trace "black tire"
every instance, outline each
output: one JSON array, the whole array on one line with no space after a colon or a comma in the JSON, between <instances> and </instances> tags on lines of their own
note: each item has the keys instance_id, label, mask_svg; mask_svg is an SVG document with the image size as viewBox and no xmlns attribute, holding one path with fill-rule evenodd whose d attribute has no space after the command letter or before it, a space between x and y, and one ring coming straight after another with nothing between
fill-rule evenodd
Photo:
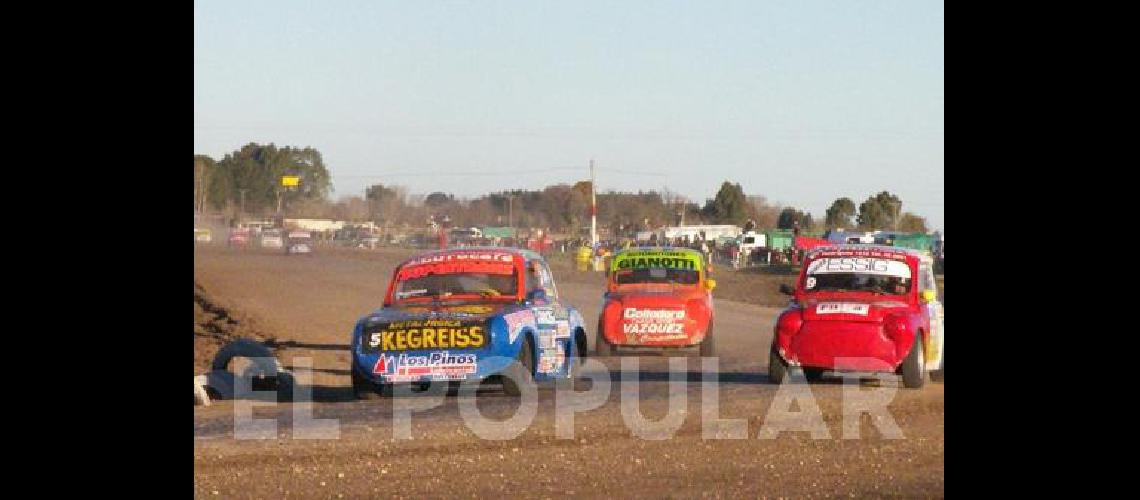
<instances>
[{"instance_id":1,"label":"black tire","mask_svg":"<svg viewBox=\"0 0 1140 500\"><path fill-rule=\"evenodd\" d=\"M713 335L714 327L713 321L710 318L708 329L706 336L700 345L700 357L712 357L716 355L715 335Z\"/></svg>"},{"instance_id":2,"label":"black tire","mask_svg":"<svg viewBox=\"0 0 1140 500\"><path fill-rule=\"evenodd\" d=\"M276 378L275 386L276 386L278 402L294 402L294 389L295 381L291 373L285 372L279 372Z\"/></svg>"},{"instance_id":3,"label":"black tire","mask_svg":"<svg viewBox=\"0 0 1140 500\"><path fill-rule=\"evenodd\" d=\"M280 368L280 364L270 349L260 342L247 338L240 338L220 348L211 363L211 370L229 371L231 362L234 358L243 357L249 359L261 374L276 374Z\"/></svg>"},{"instance_id":4,"label":"black tire","mask_svg":"<svg viewBox=\"0 0 1140 500\"><path fill-rule=\"evenodd\" d=\"M533 346L529 336L524 336L523 342L515 362L510 365L505 371L502 381L503 390L507 395L516 397L521 396L521 380L533 384L533 376L536 364Z\"/></svg>"},{"instance_id":5,"label":"black tire","mask_svg":"<svg viewBox=\"0 0 1140 500\"><path fill-rule=\"evenodd\" d=\"M803 367L802 369L806 380L809 382L818 382L822 380L825 370L820 368Z\"/></svg>"},{"instance_id":6,"label":"black tire","mask_svg":"<svg viewBox=\"0 0 1140 500\"><path fill-rule=\"evenodd\" d=\"M584 361L588 356L588 342L584 329L576 330L572 341L575 343L575 359L580 368Z\"/></svg>"},{"instance_id":7,"label":"black tire","mask_svg":"<svg viewBox=\"0 0 1140 500\"><path fill-rule=\"evenodd\" d=\"M919 388L923 387L925 380L925 371L922 347L922 336L918 335L913 343L912 348L900 367L904 387L909 388Z\"/></svg>"},{"instance_id":8,"label":"black tire","mask_svg":"<svg viewBox=\"0 0 1140 500\"><path fill-rule=\"evenodd\" d=\"M278 402L287 402L292 401L293 393L293 377L285 371L268 346L249 338L240 338L222 347L212 360L211 365L211 370L231 371L231 364L234 358L245 358L251 363L242 376L247 377L253 391L276 391Z\"/></svg>"},{"instance_id":9,"label":"black tire","mask_svg":"<svg viewBox=\"0 0 1140 500\"><path fill-rule=\"evenodd\" d=\"M367 379L359 375L355 367L351 367L352 387L354 397L359 400L366 400L377 399L384 395L391 395L390 385L386 384L378 386Z\"/></svg>"},{"instance_id":10,"label":"black tire","mask_svg":"<svg viewBox=\"0 0 1140 500\"><path fill-rule=\"evenodd\" d=\"M602 320L599 319L597 332L596 333L596 340L595 351L597 356L612 356L614 353L614 348L605 338L603 333L604 329Z\"/></svg>"},{"instance_id":11,"label":"black tire","mask_svg":"<svg viewBox=\"0 0 1140 500\"><path fill-rule=\"evenodd\" d=\"M770 350L770 356L768 366L768 376L770 381L775 384L782 384L788 381L788 366L785 361L781 358L774 344Z\"/></svg>"}]
</instances>

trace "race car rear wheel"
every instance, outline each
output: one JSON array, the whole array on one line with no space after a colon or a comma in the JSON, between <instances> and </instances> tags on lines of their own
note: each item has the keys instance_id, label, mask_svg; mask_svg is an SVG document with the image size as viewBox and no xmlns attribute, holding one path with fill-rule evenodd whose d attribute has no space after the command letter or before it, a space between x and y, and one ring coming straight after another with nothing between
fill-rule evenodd
<instances>
[{"instance_id":1,"label":"race car rear wheel","mask_svg":"<svg viewBox=\"0 0 1140 500\"><path fill-rule=\"evenodd\" d=\"M598 356L611 356L615 352L612 346L605 338L603 331L603 323L601 319L599 319L597 332L596 333L596 340L595 351Z\"/></svg>"},{"instance_id":2,"label":"race car rear wheel","mask_svg":"<svg viewBox=\"0 0 1140 500\"><path fill-rule=\"evenodd\" d=\"M535 358L533 346L529 336L524 336L523 342L515 361L505 370L502 379L502 384L504 392L510 396L521 396L521 385L527 383L533 384L533 376L535 369Z\"/></svg>"},{"instance_id":3,"label":"race car rear wheel","mask_svg":"<svg viewBox=\"0 0 1140 500\"><path fill-rule=\"evenodd\" d=\"M788 379L788 366L778 353L774 344L770 350L770 356L768 364L768 376L771 382L777 384L784 384Z\"/></svg>"},{"instance_id":4,"label":"race car rear wheel","mask_svg":"<svg viewBox=\"0 0 1140 500\"><path fill-rule=\"evenodd\" d=\"M382 396L391 396L391 388L390 384L385 384L377 385L357 373L355 367L350 368L351 373L353 394L356 399L365 400L376 399Z\"/></svg>"},{"instance_id":5,"label":"race car rear wheel","mask_svg":"<svg viewBox=\"0 0 1140 500\"><path fill-rule=\"evenodd\" d=\"M704 339L700 345L700 356L705 357L710 357L715 356L715 337L713 334L713 321L710 319L708 330Z\"/></svg>"},{"instance_id":6,"label":"race car rear wheel","mask_svg":"<svg viewBox=\"0 0 1140 500\"><path fill-rule=\"evenodd\" d=\"M921 335L916 335L911 349L907 356L900 367L904 387L909 388L920 388L924 385L926 372L925 372L924 359L922 349L923 340Z\"/></svg>"},{"instance_id":7,"label":"race car rear wheel","mask_svg":"<svg viewBox=\"0 0 1140 500\"><path fill-rule=\"evenodd\" d=\"M803 367L802 369L806 380L809 382L817 382L823 380L824 369L817 368Z\"/></svg>"}]
</instances>

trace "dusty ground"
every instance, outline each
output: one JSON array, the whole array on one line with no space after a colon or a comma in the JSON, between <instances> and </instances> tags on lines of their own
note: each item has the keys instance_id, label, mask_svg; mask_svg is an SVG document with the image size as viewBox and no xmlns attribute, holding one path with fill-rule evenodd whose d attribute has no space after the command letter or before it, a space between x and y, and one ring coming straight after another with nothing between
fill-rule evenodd
<instances>
[{"instance_id":1,"label":"dusty ground","mask_svg":"<svg viewBox=\"0 0 1140 500\"><path fill-rule=\"evenodd\" d=\"M260 325L257 319L243 313L238 309L230 307L207 292L195 282L194 295L194 374L199 374L209 370L213 357L222 346L240 337L252 338L264 342L272 342L272 338L265 334L273 330Z\"/></svg>"},{"instance_id":2,"label":"dusty ground","mask_svg":"<svg viewBox=\"0 0 1140 500\"><path fill-rule=\"evenodd\" d=\"M815 440L807 431L781 432L773 439L759 439L764 430L809 419L776 420L772 407L779 393L766 379L766 351L777 309L727 299L717 290L718 371L702 369L698 358L679 358L687 364L686 384L674 393L687 409L681 427L670 439L645 440L624 424L621 401L637 402L647 419L661 419L669 403L669 357L641 356L637 384L621 384L620 358L600 359L613 374L592 368L582 375L611 381L610 397L602 407L576 414L573 440L555 437L555 392L539 392L536 418L518 438L503 440L480 440L459 415L459 397L444 397L438 407L412 414L411 440L394 439L393 409L431 403L435 396L423 394L378 401L354 401L349 390L347 342L355 319L379 305L394 264L408 252L323 252L310 258L202 247L195 254L196 313L196 349L210 349L197 325L205 315L197 298L199 292L237 323L228 330L272 338L286 366L296 365L299 356L313 358L313 371L295 369L300 377L311 376L314 387L313 419L337 419L339 439L297 439L311 426L293 424L293 411L306 406L285 404L257 407L253 416L277 421L278 439L234 439L235 403L226 401L195 409L195 496L238 498L484 497L506 493L524 497L753 497L944 497L944 385L930 381L923 390L898 389L889 405L889 417L902 431L902 439L887 439L882 421L866 415L856 421L858 439L844 439L844 390L869 394L877 387L829 381L819 384L782 386L811 394L822 415L825 433ZM602 281L595 274L583 275L555 266L560 293L589 320L598 317ZM702 439L702 416L702 380L718 381L719 418L746 421L746 439ZM480 395L478 407L490 418L508 418L520 403L493 391ZM794 404L787 411L810 410L811 403ZM580 380L577 390L588 390L590 384ZM738 276L743 290L748 276Z\"/></svg>"}]
</instances>

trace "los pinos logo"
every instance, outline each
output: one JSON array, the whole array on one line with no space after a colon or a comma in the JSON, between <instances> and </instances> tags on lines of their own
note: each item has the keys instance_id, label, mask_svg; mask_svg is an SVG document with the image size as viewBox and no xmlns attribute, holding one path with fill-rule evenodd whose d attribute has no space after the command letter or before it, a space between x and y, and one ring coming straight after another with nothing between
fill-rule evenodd
<instances>
[{"instance_id":1,"label":"los pinos logo","mask_svg":"<svg viewBox=\"0 0 1140 500\"><path fill-rule=\"evenodd\" d=\"M419 380L425 377L435 380L463 380L477 371L477 356L473 354L452 354L446 351L440 351L424 355L410 355L403 353L397 356L381 355L374 367L373 372L382 376L390 382L402 382Z\"/></svg>"}]
</instances>

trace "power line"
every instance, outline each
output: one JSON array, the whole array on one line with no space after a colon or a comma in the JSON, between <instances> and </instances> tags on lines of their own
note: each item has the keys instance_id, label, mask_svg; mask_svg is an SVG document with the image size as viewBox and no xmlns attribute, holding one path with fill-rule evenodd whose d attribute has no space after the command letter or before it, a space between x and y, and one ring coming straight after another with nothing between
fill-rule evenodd
<instances>
[{"instance_id":1,"label":"power line","mask_svg":"<svg viewBox=\"0 0 1140 500\"><path fill-rule=\"evenodd\" d=\"M411 177L448 176L452 177L469 176L511 176L527 174L547 173L569 171L580 171L582 167L563 167L559 168L524 170L498 171L448 171L420 172L406 171L386 172L371 174L343 175L337 175L338 178L367 178L390 177Z\"/></svg>"},{"instance_id":2,"label":"power line","mask_svg":"<svg viewBox=\"0 0 1140 500\"><path fill-rule=\"evenodd\" d=\"M668 175L663 173L643 172L645 171L639 172L622 170L618 169L598 169L603 173L613 173L629 175L645 176L656 177L668 177Z\"/></svg>"},{"instance_id":3,"label":"power line","mask_svg":"<svg viewBox=\"0 0 1140 500\"><path fill-rule=\"evenodd\" d=\"M390 177L414 177L447 176L455 177L464 176L511 176L529 174L550 173L572 171L581 171L583 167L556 167L556 168L501 171L475 171L471 170L461 171L436 171L432 172L412 171L403 171L383 172L372 174L361 174L337 175L336 178L367 178ZM598 168L599 172L607 174L611 173L625 175L633 175L647 177L668 177L667 173L639 172L616 169L604 169Z\"/></svg>"}]
</instances>

